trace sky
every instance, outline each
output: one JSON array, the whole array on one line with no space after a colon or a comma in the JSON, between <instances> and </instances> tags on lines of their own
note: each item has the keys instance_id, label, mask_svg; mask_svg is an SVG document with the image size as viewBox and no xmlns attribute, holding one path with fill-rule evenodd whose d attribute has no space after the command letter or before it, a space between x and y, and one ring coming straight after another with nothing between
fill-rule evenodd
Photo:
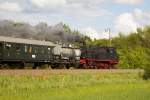
<instances>
[{"instance_id":1,"label":"sky","mask_svg":"<svg viewBox=\"0 0 150 100\"><path fill-rule=\"evenodd\" d=\"M92 39L97 38L95 39L108 38L108 36L109 38L107 29L110 28L111 30L111 37L113 37L117 36L119 32L124 32L122 33L126 35L132 32L136 32L136 28L142 27L146 25L150 25L150 0L0 0L0 20L13 20L17 22L24 22L32 24L30 25L35 25L41 22L45 22L49 24L50 25L54 25L61 22L68 24L72 29L76 29L80 31L81 33L90 36Z\"/></svg>"}]
</instances>

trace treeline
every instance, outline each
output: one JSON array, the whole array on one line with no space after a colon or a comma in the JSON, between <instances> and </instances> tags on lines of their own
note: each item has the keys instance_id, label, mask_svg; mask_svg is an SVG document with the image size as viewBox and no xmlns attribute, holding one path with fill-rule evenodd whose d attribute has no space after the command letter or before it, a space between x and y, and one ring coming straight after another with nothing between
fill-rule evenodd
<instances>
[{"instance_id":1,"label":"treeline","mask_svg":"<svg viewBox=\"0 0 150 100\"><path fill-rule=\"evenodd\" d=\"M120 33L118 37L112 38L111 43L112 46L116 47L118 55L120 60L118 65L116 65L120 68L142 68L150 66L150 26L146 26L145 28L139 28L138 27L137 32L133 33L128 34L130 35L122 35L125 33ZM109 40L105 39L90 41L92 40L88 39L86 40L89 45L100 45L109 46Z\"/></svg>"},{"instance_id":2,"label":"treeline","mask_svg":"<svg viewBox=\"0 0 150 100\"><path fill-rule=\"evenodd\" d=\"M120 67L129 68L141 68L146 67L150 65L150 27L146 27L143 29L138 28L136 33L131 33L130 35L126 36L120 34L119 37L113 39L112 42L113 46L116 46L118 49L118 53L120 57L120 61L119 65Z\"/></svg>"}]
</instances>

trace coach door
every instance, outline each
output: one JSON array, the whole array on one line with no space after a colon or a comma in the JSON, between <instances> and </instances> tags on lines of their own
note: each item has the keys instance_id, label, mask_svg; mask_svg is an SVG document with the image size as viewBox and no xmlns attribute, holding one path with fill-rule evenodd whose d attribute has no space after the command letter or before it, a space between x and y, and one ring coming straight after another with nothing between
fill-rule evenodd
<instances>
[{"instance_id":1,"label":"coach door","mask_svg":"<svg viewBox=\"0 0 150 100\"><path fill-rule=\"evenodd\" d=\"M0 43L0 59L2 59L2 51L3 47L2 43Z\"/></svg>"}]
</instances>

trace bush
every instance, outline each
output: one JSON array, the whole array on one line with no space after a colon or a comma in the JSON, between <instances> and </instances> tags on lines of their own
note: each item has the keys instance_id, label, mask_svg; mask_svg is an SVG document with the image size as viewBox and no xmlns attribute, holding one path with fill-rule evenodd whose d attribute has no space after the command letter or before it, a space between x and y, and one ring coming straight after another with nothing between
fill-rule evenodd
<instances>
[{"instance_id":1,"label":"bush","mask_svg":"<svg viewBox=\"0 0 150 100\"><path fill-rule=\"evenodd\" d=\"M145 80L149 80L150 78L150 67L145 67L144 70L143 79Z\"/></svg>"}]
</instances>

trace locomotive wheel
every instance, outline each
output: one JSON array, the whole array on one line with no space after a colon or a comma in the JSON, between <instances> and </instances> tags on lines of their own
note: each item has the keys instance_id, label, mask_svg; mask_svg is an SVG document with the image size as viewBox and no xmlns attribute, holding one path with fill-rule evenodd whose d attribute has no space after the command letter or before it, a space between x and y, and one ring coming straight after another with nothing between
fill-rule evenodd
<instances>
[{"instance_id":1,"label":"locomotive wheel","mask_svg":"<svg viewBox=\"0 0 150 100\"><path fill-rule=\"evenodd\" d=\"M51 66L51 69L54 69L55 67L53 63Z\"/></svg>"},{"instance_id":2,"label":"locomotive wheel","mask_svg":"<svg viewBox=\"0 0 150 100\"><path fill-rule=\"evenodd\" d=\"M7 69L11 68L10 67L8 64L4 64L3 63L2 68Z\"/></svg>"},{"instance_id":3,"label":"locomotive wheel","mask_svg":"<svg viewBox=\"0 0 150 100\"><path fill-rule=\"evenodd\" d=\"M17 62L13 63L9 63L9 68L12 69L23 69L24 68L24 64L20 62Z\"/></svg>"},{"instance_id":4,"label":"locomotive wheel","mask_svg":"<svg viewBox=\"0 0 150 100\"><path fill-rule=\"evenodd\" d=\"M52 69L52 65L50 64L48 64L48 69Z\"/></svg>"},{"instance_id":5,"label":"locomotive wheel","mask_svg":"<svg viewBox=\"0 0 150 100\"><path fill-rule=\"evenodd\" d=\"M54 64L53 67L55 69L66 69L66 65L64 64Z\"/></svg>"},{"instance_id":6,"label":"locomotive wheel","mask_svg":"<svg viewBox=\"0 0 150 100\"><path fill-rule=\"evenodd\" d=\"M0 64L0 69L2 69L2 64Z\"/></svg>"},{"instance_id":7,"label":"locomotive wheel","mask_svg":"<svg viewBox=\"0 0 150 100\"><path fill-rule=\"evenodd\" d=\"M69 69L70 68L69 64L66 64L66 68Z\"/></svg>"},{"instance_id":8,"label":"locomotive wheel","mask_svg":"<svg viewBox=\"0 0 150 100\"><path fill-rule=\"evenodd\" d=\"M102 67L102 69L109 69L109 68L108 64L106 64L104 63Z\"/></svg>"},{"instance_id":9,"label":"locomotive wheel","mask_svg":"<svg viewBox=\"0 0 150 100\"><path fill-rule=\"evenodd\" d=\"M83 64L83 67L81 68L86 69L91 69L91 66L86 64Z\"/></svg>"},{"instance_id":10,"label":"locomotive wheel","mask_svg":"<svg viewBox=\"0 0 150 100\"><path fill-rule=\"evenodd\" d=\"M87 65L85 64L83 64L82 67L83 69L87 69Z\"/></svg>"},{"instance_id":11,"label":"locomotive wheel","mask_svg":"<svg viewBox=\"0 0 150 100\"><path fill-rule=\"evenodd\" d=\"M37 66L34 66L31 68L36 69L37 69Z\"/></svg>"},{"instance_id":12,"label":"locomotive wheel","mask_svg":"<svg viewBox=\"0 0 150 100\"><path fill-rule=\"evenodd\" d=\"M6 64L0 64L0 69L8 69L10 67Z\"/></svg>"},{"instance_id":13,"label":"locomotive wheel","mask_svg":"<svg viewBox=\"0 0 150 100\"><path fill-rule=\"evenodd\" d=\"M71 65L72 70L73 69L77 69L80 68L78 63L74 63L72 64Z\"/></svg>"},{"instance_id":14,"label":"locomotive wheel","mask_svg":"<svg viewBox=\"0 0 150 100\"><path fill-rule=\"evenodd\" d=\"M34 63L32 68L35 69L36 69L40 66L39 65L38 63Z\"/></svg>"},{"instance_id":15,"label":"locomotive wheel","mask_svg":"<svg viewBox=\"0 0 150 100\"><path fill-rule=\"evenodd\" d=\"M20 65L19 69L24 69L25 65L25 62L22 62L18 65Z\"/></svg>"},{"instance_id":16,"label":"locomotive wheel","mask_svg":"<svg viewBox=\"0 0 150 100\"><path fill-rule=\"evenodd\" d=\"M98 68L96 69L108 69L108 64L102 63L97 63L96 67Z\"/></svg>"},{"instance_id":17,"label":"locomotive wheel","mask_svg":"<svg viewBox=\"0 0 150 100\"><path fill-rule=\"evenodd\" d=\"M61 69L67 69L67 68L65 64L60 64L59 67Z\"/></svg>"},{"instance_id":18,"label":"locomotive wheel","mask_svg":"<svg viewBox=\"0 0 150 100\"><path fill-rule=\"evenodd\" d=\"M109 69L116 69L114 65L109 65Z\"/></svg>"}]
</instances>

